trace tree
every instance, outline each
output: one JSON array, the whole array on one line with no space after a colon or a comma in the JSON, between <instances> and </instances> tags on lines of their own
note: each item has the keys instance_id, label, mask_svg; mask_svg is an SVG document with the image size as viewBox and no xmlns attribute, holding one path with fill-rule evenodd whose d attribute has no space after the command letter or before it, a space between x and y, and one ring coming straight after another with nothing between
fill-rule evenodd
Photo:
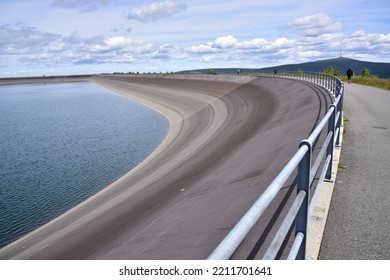
<instances>
[{"instance_id":1,"label":"tree","mask_svg":"<svg viewBox=\"0 0 390 280\"><path fill-rule=\"evenodd\" d=\"M333 68L332 66L328 66L323 72L323 73L332 75L337 76L341 76L342 74L342 72L338 70Z\"/></svg>"},{"instance_id":2,"label":"tree","mask_svg":"<svg viewBox=\"0 0 390 280\"><path fill-rule=\"evenodd\" d=\"M335 70L334 69L332 66L329 66L322 72L326 74L334 75Z\"/></svg>"},{"instance_id":3,"label":"tree","mask_svg":"<svg viewBox=\"0 0 390 280\"><path fill-rule=\"evenodd\" d=\"M362 71L361 72L361 76L366 78L371 77L371 75L369 69L367 67L363 67Z\"/></svg>"}]
</instances>

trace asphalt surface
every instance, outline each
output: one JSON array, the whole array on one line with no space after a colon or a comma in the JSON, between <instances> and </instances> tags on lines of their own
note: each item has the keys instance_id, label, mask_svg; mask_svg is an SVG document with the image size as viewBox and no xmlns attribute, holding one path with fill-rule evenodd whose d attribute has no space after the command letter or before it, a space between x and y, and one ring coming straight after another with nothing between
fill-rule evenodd
<instances>
[{"instance_id":1,"label":"asphalt surface","mask_svg":"<svg viewBox=\"0 0 390 280\"><path fill-rule=\"evenodd\" d=\"M340 169L337 177L320 252L319 259L342 260L373 260L390 259L390 144L390 92L370 87L345 83L344 115L349 121L345 122L345 130L340 162L346 165L346 169Z\"/></svg>"},{"instance_id":2,"label":"asphalt surface","mask_svg":"<svg viewBox=\"0 0 390 280\"><path fill-rule=\"evenodd\" d=\"M273 78L257 78L219 75L199 77L186 76L145 78L124 76L93 77L91 81L153 108L166 116L170 122L170 130L167 137L154 153L141 164L117 181L86 201L44 226L0 250L0 259L205 259L261 194L297 150L300 141L308 136L331 103L330 96L321 88L301 81ZM296 193L293 176L276 197L274 202L234 256L237 260L259 258L276 231L283 216Z\"/></svg>"}]
</instances>

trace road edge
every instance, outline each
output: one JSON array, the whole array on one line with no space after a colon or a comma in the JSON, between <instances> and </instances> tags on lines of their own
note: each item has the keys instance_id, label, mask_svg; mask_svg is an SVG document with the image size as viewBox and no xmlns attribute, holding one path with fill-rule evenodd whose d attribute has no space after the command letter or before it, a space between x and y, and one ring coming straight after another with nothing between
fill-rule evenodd
<instances>
[{"instance_id":1,"label":"road edge","mask_svg":"<svg viewBox=\"0 0 390 280\"><path fill-rule=\"evenodd\" d=\"M335 186L339 163L341 154L341 150L343 142L344 131L344 127L343 114L341 120L340 136L339 137L340 145L334 147L333 157L332 164L332 181L330 182L324 181L323 185L320 191L319 195L312 212L308 220L308 228L306 252L306 260L317 260L318 258L324 233L327 220L332 197L333 191Z\"/></svg>"}]
</instances>

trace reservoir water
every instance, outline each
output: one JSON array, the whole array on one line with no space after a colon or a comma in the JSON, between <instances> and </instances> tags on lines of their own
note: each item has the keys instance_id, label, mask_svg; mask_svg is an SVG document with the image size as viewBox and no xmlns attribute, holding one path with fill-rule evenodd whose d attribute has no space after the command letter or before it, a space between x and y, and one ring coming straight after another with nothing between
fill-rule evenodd
<instances>
[{"instance_id":1,"label":"reservoir water","mask_svg":"<svg viewBox=\"0 0 390 280\"><path fill-rule=\"evenodd\" d=\"M169 128L169 123L163 116L144 106L90 83L76 83L38 84L0 86L0 248L58 216L97 192L123 175L145 159L164 140Z\"/></svg>"}]
</instances>

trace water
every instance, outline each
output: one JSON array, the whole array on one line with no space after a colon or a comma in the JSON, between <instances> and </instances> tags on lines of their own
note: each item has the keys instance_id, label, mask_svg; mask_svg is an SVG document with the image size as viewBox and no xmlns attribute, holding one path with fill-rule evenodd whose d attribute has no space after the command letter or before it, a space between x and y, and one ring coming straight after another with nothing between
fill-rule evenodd
<instances>
[{"instance_id":1,"label":"water","mask_svg":"<svg viewBox=\"0 0 390 280\"><path fill-rule=\"evenodd\" d=\"M61 83L53 84L0 86L0 248L41 225L46 223L97 192L123 175L143 160L162 142L168 131L168 121L161 115L137 103L90 83Z\"/></svg>"}]
</instances>

